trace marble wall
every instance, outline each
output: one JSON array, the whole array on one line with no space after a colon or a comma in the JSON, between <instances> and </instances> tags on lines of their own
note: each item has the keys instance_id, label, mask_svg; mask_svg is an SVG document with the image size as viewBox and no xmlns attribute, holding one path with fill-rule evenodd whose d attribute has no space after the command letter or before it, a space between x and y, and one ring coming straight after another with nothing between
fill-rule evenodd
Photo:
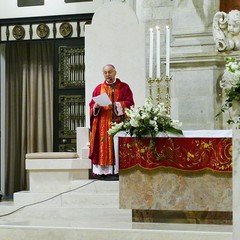
<instances>
[{"instance_id":1,"label":"marble wall","mask_svg":"<svg viewBox=\"0 0 240 240\"><path fill-rule=\"evenodd\" d=\"M213 37L212 28L214 14L219 11L219 0L210 1L208 0L178 0L174 1L162 0L151 0L146 1L142 0L134 1L135 0L123 1L119 0L111 1L105 0L104 4L111 2L121 2L125 5L133 9L140 24L143 24L145 29L142 37L146 40L142 50L141 59L145 61L145 72L134 71L132 75L128 75L134 82L134 88L139 86L138 78L142 79L146 79L148 74L149 58L149 28L159 26L162 31L161 36L161 65L162 75L165 71L165 41L164 30L167 24L171 29L170 44L170 75L172 76L171 87L171 103L172 107L171 114L174 119L178 119L183 123L182 128L191 130L202 129L225 129L229 128L225 115L216 120L215 116L219 111L222 104L222 92L219 86L219 81L223 73L225 56L236 56L240 52L235 52L221 53L217 51ZM142 82L142 88L148 88L147 82ZM98 71L88 66L89 72ZM137 105L142 103L137 94ZM122 64L126 65L125 60L119 59ZM106 22L111 28L111 21L107 21L106 17ZM154 65L154 75L156 75L156 65ZM131 52L130 46L127 46L129 53ZM154 64L157 61L154 53ZM133 43L137 43L136 40L132 39ZM129 21L125 16L124 21ZM120 57L123 51L119 51ZM147 97L144 94L140 96ZM126 23L122 22L123 26ZM134 68L136 63L134 61Z\"/></svg>"},{"instance_id":2,"label":"marble wall","mask_svg":"<svg viewBox=\"0 0 240 240\"><path fill-rule=\"evenodd\" d=\"M172 116L177 119L183 122L183 129L225 129L230 127L224 122L224 117L216 121L215 116L219 111L222 101L221 92L218 86L223 71L225 54L217 52L213 38L212 31L212 24L214 15L219 9L219 0L212 1L204 0L201 1L193 0L161 1L154 0L150 1L138 1L137 14L142 22L146 24L146 60L148 63L148 41L147 32L150 27L158 25L162 28L169 24L171 31L171 74L173 78L171 85L172 109ZM164 36L161 36L162 61L164 70L165 60L165 49ZM226 53L231 55L237 53Z\"/></svg>"}]
</instances>

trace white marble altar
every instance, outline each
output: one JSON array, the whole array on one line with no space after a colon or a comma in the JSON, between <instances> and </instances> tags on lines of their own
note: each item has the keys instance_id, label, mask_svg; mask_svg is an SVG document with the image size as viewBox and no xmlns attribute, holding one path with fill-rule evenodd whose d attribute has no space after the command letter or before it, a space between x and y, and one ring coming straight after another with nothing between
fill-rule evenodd
<instances>
[{"instance_id":1,"label":"white marble altar","mask_svg":"<svg viewBox=\"0 0 240 240\"><path fill-rule=\"evenodd\" d=\"M77 180L84 179L89 179L89 169L91 169L91 161L88 157L89 151L89 129L85 127L78 127L77 130L77 152L46 152L30 153L26 154L26 168L29 178L29 192L57 192L70 190L72 182Z\"/></svg>"},{"instance_id":2,"label":"white marble altar","mask_svg":"<svg viewBox=\"0 0 240 240\"><path fill-rule=\"evenodd\" d=\"M185 224L147 223L132 223L132 217L131 210L125 209L119 209L119 182L115 181L83 180L75 180L70 182L72 191L61 193L51 189L47 192L24 191L15 193L14 202L0 202L0 238L11 240L24 240L28 239L41 240L63 240L67 239L76 240L82 239L83 240L113 240L121 239L130 240L134 239L145 240L173 240L177 239L190 240L232 240L232 226L226 225ZM1 215L17 210L20 208L22 210L1 218ZM83 137L79 139L81 135L81 130L86 131L78 127L78 140L83 141Z\"/></svg>"},{"instance_id":3,"label":"white marble altar","mask_svg":"<svg viewBox=\"0 0 240 240\"><path fill-rule=\"evenodd\" d=\"M89 169L91 169L91 163L90 159L80 159L76 153L38 153L36 154L32 153L26 155L26 169L29 175L29 190L32 192L52 192L65 191L70 189L72 181L82 179L89 179Z\"/></svg>"},{"instance_id":4,"label":"white marble altar","mask_svg":"<svg viewBox=\"0 0 240 240\"><path fill-rule=\"evenodd\" d=\"M96 239L101 240L123 239L128 240L136 239L143 240L174 240L179 238L186 240L232 240L232 226L228 225L185 224L147 223L132 223L132 217L131 210L125 209L119 209L119 182L114 181L87 180L75 180L71 181L70 191L57 193L55 189L51 189L47 192L25 191L14 193L14 201L0 202L0 238L11 240L24 240L28 239L41 240L63 240L68 239L77 240L81 238L83 240L92 240ZM83 147L88 143L81 137L81 129L86 133L86 129L77 128L78 139ZM76 153L74 153L70 162L76 161ZM1 216L11 212L15 212L7 216ZM48 155L40 153L43 157ZM59 183L56 182L56 190ZM57 160L62 161L64 158ZM43 181L40 177L38 180ZM21 209L21 211L16 210Z\"/></svg>"}]
</instances>

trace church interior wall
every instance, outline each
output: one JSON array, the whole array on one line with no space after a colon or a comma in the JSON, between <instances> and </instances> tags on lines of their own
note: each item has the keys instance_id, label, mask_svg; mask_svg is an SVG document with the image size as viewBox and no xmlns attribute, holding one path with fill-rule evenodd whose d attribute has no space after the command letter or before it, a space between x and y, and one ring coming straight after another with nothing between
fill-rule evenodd
<instances>
[{"instance_id":1,"label":"church interior wall","mask_svg":"<svg viewBox=\"0 0 240 240\"><path fill-rule=\"evenodd\" d=\"M213 69L209 68L186 68L182 69L175 69L172 82L173 90L171 95L172 97L172 113L174 116L175 109L179 109L178 112L178 116L173 117L181 119L184 129L214 129L214 121L212 121L212 117L214 114L214 102L212 98L215 94L214 83L208 79L212 78ZM199 74L200 70L203 73ZM189 75L192 75L190 80Z\"/></svg>"},{"instance_id":2,"label":"church interior wall","mask_svg":"<svg viewBox=\"0 0 240 240\"><path fill-rule=\"evenodd\" d=\"M95 0L88 2L65 3L65 1L63 0L60 1L56 0L46 0L44 1L44 5L34 6L18 7L17 5L17 1L10 1L0 0L0 5L5 6L0 8L0 18L14 18L31 17L42 16L61 15L76 14L87 13L91 13L95 12L95 10L103 4L103 0Z\"/></svg>"},{"instance_id":3,"label":"church interior wall","mask_svg":"<svg viewBox=\"0 0 240 240\"><path fill-rule=\"evenodd\" d=\"M33 17L40 16L65 15L72 14L93 13L100 7L105 3L112 0L101 0L83 1L67 3L63 0L45 0L43 5L18 7L17 1L10 1L0 0L0 5L5 6L0 8L0 19L11 18ZM135 0L114 0L124 2L132 8L135 8Z\"/></svg>"},{"instance_id":4,"label":"church interior wall","mask_svg":"<svg viewBox=\"0 0 240 240\"><path fill-rule=\"evenodd\" d=\"M139 23L135 13L128 6L117 3L106 4L95 13L91 25L86 26L85 49L86 53L85 60L86 71L85 75L86 81L86 103L90 102L92 93L94 89L99 83L103 82L102 67L107 64L112 64L116 67L117 73L117 78L129 85L133 93L135 105L139 106L143 105L146 97L146 90L145 86L146 82L145 73L145 50L144 25ZM89 126L89 118L86 118L86 126ZM88 105L86 105L87 111L88 113ZM96 42L96 35L98 39Z\"/></svg>"},{"instance_id":5,"label":"church interior wall","mask_svg":"<svg viewBox=\"0 0 240 240\"><path fill-rule=\"evenodd\" d=\"M148 36L149 28L157 25L161 27L170 26L171 32L171 74L173 78L171 85L173 94L172 99L172 112L173 116L183 122L184 129L204 129L221 128L227 126L220 124L216 124L215 115L218 110L218 105L216 102L217 97L215 89L215 83L222 73L224 57L218 54L213 41L212 30L212 22L214 14L219 10L219 0L210 1L206 0L201 1L191 0L182 0L170 1L166 0L158 1L145 1L141 0L135 1L133 0L123 1L118 2L124 2L134 9L140 22L145 25L145 34L146 74L148 71L149 41ZM52 0L45 2L44 6L26 7L17 7L16 2L10 1L4 1L4 8L0 8L0 14L1 18L6 18L19 17L70 14L95 12L101 6L105 3L111 1L103 0L93 0L92 2L66 3L63 1ZM161 34L162 59L163 65L165 56L164 43L164 38ZM201 66L204 61L208 62L210 58L212 63L203 68ZM221 60L220 69L216 70L215 65ZM179 94L185 92L188 98L184 99L185 97ZM185 67L178 67L184 62ZM197 102L196 95L199 100ZM0 3L4 0L0 0Z\"/></svg>"},{"instance_id":6,"label":"church interior wall","mask_svg":"<svg viewBox=\"0 0 240 240\"><path fill-rule=\"evenodd\" d=\"M183 0L169 1L165 0L159 1L142 1L144 0L135 1L131 0L125 1L118 1L123 2L131 7L135 9L139 21L145 25L145 32L146 74L148 71L149 41L148 36L149 28L157 25L162 28L168 25L171 31L171 74L173 77L172 84L172 88L177 89L176 93L185 92L190 95L197 91L199 99L205 99L205 101L199 101L199 105L193 107L190 115L189 109L184 106L191 106L196 100L190 97L183 101L181 100L172 99L173 104L172 111L176 118L183 122L183 128L188 129L217 128L215 117L217 103L209 104L215 101L217 95L212 91L208 91L214 87L214 61L211 61L213 65L206 68L199 68L203 61L207 61L211 58L220 59L215 47L212 34L212 22L214 14L219 10L219 0L210 1L206 0L201 1L189 0ZM54 15L84 13L94 12L105 3L110 1L104 0L93 0L92 2L66 3L63 1L51 0L53 1L45 1L44 6L26 7L17 7L16 2L9 1L4 3L5 7L0 9L0 14L1 18L35 16ZM165 52L164 45L164 36L161 35L162 62L164 63ZM185 63L191 71L186 71L186 68L179 68L179 63ZM208 117L202 117L206 113L211 113ZM181 96L174 95L173 98L181 98ZM206 121L201 121L202 118L209 118ZM195 76L204 76L199 79ZM199 121L195 120L198 115Z\"/></svg>"},{"instance_id":7,"label":"church interior wall","mask_svg":"<svg viewBox=\"0 0 240 240\"><path fill-rule=\"evenodd\" d=\"M212 25L214 14L219 11L219 0L210 1L208 0L177 0L173 1L165 0L153 0L149 1L145 0L126 0L128 1L114 0L127 5L134 10L139 21L143 26L144 30L140 30L145 40L145 48L140 44L138 45L141 50L135 52L140 59L141 72L136 70L137 64L133 65L130 59L121 57L115 61L120 66L118 70L119 76L126 80L133 79L137 81L141 77L141 83L146 85L141 87L141 92L138 96L139 102L143 103L147 86L147 79L149 56L149 28L157 25L164 29L167 24L170 28L171 33L170 44L171 48L170 55L170 75L172 76L171 87L171 103L172 105L171 114L174 119L178 119L183 123L182 130L213 129L225 129L230 127L225 122L224 116L216 122L215 116L219 111L222 100L221 91L218 86L221 77L223 73L225 55L221 53L217 52L213 38L212 31ZM110 0L94 0L91 2L67 3L57 0L45 1L44 6L26 7L17 7L16 1L6 1L0 0L0 4L5 7L0 8L0 18L10 18L44 16L89 13L95 13L104 3L111 2ZM93 69L88 68L88 73L94 69L94 81L101 82L101 68L106 61L106 57L111 57L110 53L100 60L101 66ZM165 55L165 39L162 33L161 38L161 44L162 54L161 59L163 67L162 70L164 75ZM123 46L116 51L120 54ZM129 47L134 44L134 36ZM129 71L132 75L124 75ZM92 39L92 45L96 39ZM128 53L132 53L130 47ZM90 52L94 57L94 51ZM99 29L98 34L102 34ZM115 43L111 43L113 48ZM137 58L133 61L137 63ZM134 88L135 84L130 87Z\"/></svg>"},{"instance_id":8,"label":"church interior wall","mask_svg":"<svg viewBox=\"0 0 240 240\"><path fill-rule=\"evenodd\" d=\"M170 75L172 76L171 87L171 114L173 118L178 119L183 123L182 129L215 129L228 128L227 124L223 124L222 120L216 121L215 117L220 108L219 96L220 92L217 93L216 88L223 71L224 65L224 56L218 53L215 47L212 31L212 24L215 13L219 11L220 0L211 1L179 0L177 1L146 1L142 2L142 11L139 16L146 26L146 41L148 45L147 32L149 28L158 25L163 28L166 24L170 26L171 36L170 44L171 48L170 53L171 58L170 67ZM165 41L163 36L161 43L163 66L165 55ZM149 61L148 46L146 46L146 51L147 61Z\"/></svg>"}]
</instances>

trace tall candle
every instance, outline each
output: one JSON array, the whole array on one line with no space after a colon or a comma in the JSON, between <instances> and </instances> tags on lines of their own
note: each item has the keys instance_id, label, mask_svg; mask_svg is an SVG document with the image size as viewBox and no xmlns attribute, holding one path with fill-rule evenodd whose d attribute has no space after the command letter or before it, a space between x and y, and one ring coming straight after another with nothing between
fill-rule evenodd
<instances>
[{"instance_id":1,"label":"tall candle","mask_svg":"<svg viewBox=\"0 0 240 240\"><path fill-rule=\"evenodd\" d=\"M166 76L170 76L170 31L169 26L166 26Z\"/></svg>"},{"instance_id":2,"label":"tall candle","mask_svg":"<svg viewBox=\"0 0 240 240\"><path fill-rule=\"evenodd\" d=\"M150 28L150 39L149 48L150 46L149 53L149 78L152 78L153 74L153 30L154 29Z\"/></svg>"},{"instance_id":3,"label":"tall candle","mask_svg":"<svg viewBox=\"0 0 240 240\"><path fill-rule=\"evenodd\" d=\"M157 78L160 78L160 68L161 70L160 63L160 29L157 25L156 28L156 61L157 69L156 74Z\"/></svg>"}]
</instances>

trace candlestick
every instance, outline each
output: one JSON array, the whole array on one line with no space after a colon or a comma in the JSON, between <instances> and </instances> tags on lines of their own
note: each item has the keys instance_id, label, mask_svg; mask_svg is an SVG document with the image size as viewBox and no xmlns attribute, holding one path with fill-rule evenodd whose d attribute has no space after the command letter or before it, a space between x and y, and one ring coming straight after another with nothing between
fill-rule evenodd
<instances>
[{"instance_id":1,"label":"candlestick","mask_svg":"<svg viewBox=\"0 0 240 240\"><path fill-rule=\"evenodd\" d=\"M150 45L149 54L149 78L152 78L153 74L153 30L154 29L150 28L150 40L149 47Z\"/></svg>"},{"instance_id":2,"label":"candlestick","mask_svg":"<svg viewBox=\"0 0 240 240\"><path fill-rule=\"evenodd\" d=\"M156 27L156 61L157 69L156 74L157 78L160 78L160 29L157 25Z\"/></svg>"},{"instance_id":3,"label":"candlestick","mask_svg":"<svg viewBox=\"0 0 240 240\"><path fill-rule=\"evenodd\" d=\"M166 76L170 76L170 31L169 26L166 26Z\"/></svg>"}]
</instances>

